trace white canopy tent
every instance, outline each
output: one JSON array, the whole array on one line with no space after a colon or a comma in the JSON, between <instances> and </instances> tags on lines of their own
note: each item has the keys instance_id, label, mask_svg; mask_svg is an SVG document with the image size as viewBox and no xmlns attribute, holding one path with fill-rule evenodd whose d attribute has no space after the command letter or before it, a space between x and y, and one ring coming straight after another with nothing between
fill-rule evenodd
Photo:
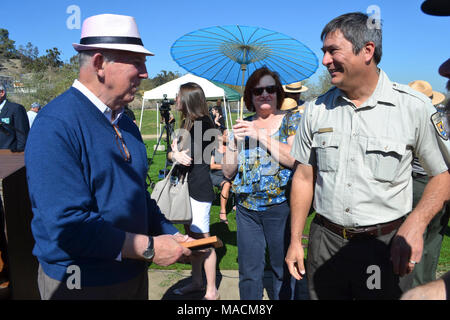
<instances>
[{"instance_id":1,"label":"white canopy tent","mask_svg":"<svg viewBox=\"0 0 450 320\"><path fill-rule=\"evenodd\" d=\"M160 101L164 99L164 95L167 95L167 99L175 99L181 85L190 82L194 82L201 86L207 99L220 99L224 102L226 123L227 128L230 128L231 116L229 104L226 98L226 94L224 89L217 86L208 80L192 74L186 74L186 75L166 83L158 87L144 93L139 127L141 131L142 125L143 113L146 100L159 100L157 104L157 109L159 112ZM161 113L157 112L157 120L158 124L157 129L157 135L161 135L162 126L159 119Z\"/></svg>"}]
</instances>

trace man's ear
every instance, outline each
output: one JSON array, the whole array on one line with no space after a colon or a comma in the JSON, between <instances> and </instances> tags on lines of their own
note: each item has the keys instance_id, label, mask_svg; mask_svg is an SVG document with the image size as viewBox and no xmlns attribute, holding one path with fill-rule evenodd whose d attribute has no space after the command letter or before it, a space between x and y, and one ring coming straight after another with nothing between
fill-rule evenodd
<instances>
[{"instance_id":1,"label":"man's ear","mask_svg":"<svg viewBox=\"0 0 450 320\"><path fill-rule=\"evenodd\" d=\"M362 49L362 53L364 54L364 59L366 64L370 64L370 63L374 58L375 48L375 44L372 42L367 42Z\"/></svg>"},{"instance_id":2,"label":"man's ear","mask_svg":"<svg viewBox=\"0 0 450 320\"><path fill-rule=\"evenodd\" d=\"M104 56L100 53L96 53L93 58L92 61L93 66L96 71L98 77L102 79L104 78L105 74L105 69L104 71L106 61L105 60Z\"/></svg>"}]
</instances>

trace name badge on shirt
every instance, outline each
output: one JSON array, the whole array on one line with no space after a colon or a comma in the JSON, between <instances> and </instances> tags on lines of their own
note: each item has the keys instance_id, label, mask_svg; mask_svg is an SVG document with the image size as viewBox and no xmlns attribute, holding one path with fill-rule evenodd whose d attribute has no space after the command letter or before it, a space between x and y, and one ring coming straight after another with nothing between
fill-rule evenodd
<instances>
[{"instance_id":1,"label":"name badge on shirt","mask_svg":"<svg viewBox=\"0 0 450 320\"><path fill-rule=\"evenodd\" d=\"M5 123L6 124L10 124L10 118L1 118L1 122Z\"/></svg>"},{"instance_id":2,"label":"name badge on shirt","mask_svg":"<svg viewBox=\"0 0 450 320\"><path fill-rule=\"evenodd\" d=\"M320 128L318 131L319 135L321 133L333 132L333 128Z\"/></svg>"},{"instance_id":3,"label":"name badge on shirt","mask_svg":"<svg viewBox=\"0 0 450 320\"><path fill-rule=\"evenodd\" d=\"M447 140L449 139L449 132L447 132L446 127L445 129L443 118L441 113L437 112L431 116L431 120L438 134L442 139Z\"/></svg>"}]
</instances>

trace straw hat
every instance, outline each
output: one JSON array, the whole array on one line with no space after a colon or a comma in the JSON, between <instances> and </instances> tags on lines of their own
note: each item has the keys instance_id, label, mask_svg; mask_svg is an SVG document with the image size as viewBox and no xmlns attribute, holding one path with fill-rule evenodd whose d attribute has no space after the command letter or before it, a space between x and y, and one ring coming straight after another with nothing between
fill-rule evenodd
<instances>
[{"instance_id":1,"label":"straw hat","mask_svg":"<svg viewBox=\"0 0 450 320\"><path fill-rule=\"evenodd\" d=\"M305 86L303 86L301 82L297 82L293 83L286 85L283 86L284 91L288 93L301 93L306 91L309 89Z\"/></svg>"},{"instance_id":2,"label":"straw hat","mask_svg":"<svg viewBox=\"0 0 450 320\"><path fill-rule=\"evenodd\" d=\"M290 98L285 98L283 101L283 103L280 110L284 110L285 111L290 110L296 108L298 104L297 103L294 99Z\"/></svg>"},{"instance_id":3,"label":"straw hat","mask_svg":"<svg viewBox=\"0 0 450 320\"><path fill-rule=\"evenodd\" d=\"M102 14L87 18L83 23L81 34L80 44L73 43L73 47L78 51L101 49L119 50L140 53L151 56L155 55L146 49L144 47L134 18L130 16L117 15L113 14Z\"/></svg>"},{"instance_id":4,"label":"straw hat","mask_svg":"<svg viewBox=\"0 0 450 320\"><path fill-rule=\"evenodd\" d=\"M413 89L422 93L431 99L433 101L431 101L433 105L436 105L440 103L445 100L445 96L442 93L435 91L432 90L432 86L426 81L422 80L417 80L410 82L408 85Z\"/></svg>"}]
</instances>

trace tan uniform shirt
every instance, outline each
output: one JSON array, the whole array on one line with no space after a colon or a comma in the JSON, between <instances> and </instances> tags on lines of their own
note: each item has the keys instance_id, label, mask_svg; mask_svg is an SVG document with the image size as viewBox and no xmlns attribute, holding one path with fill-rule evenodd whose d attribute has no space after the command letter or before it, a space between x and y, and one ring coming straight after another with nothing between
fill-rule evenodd
<instances>
[{"instance_id":1,"label":"tan uniform shirt","mask_svg":"<svg viewBox=\"0 0 450 320\"><path fill-rule=\"evenodd\" d=\"M438 145L438 138L430 119L430 110L435 109L428 98L406 86L391 82L381 69L376 89L370 98L358 108L339 89L334 88L325 94L308 103L295 138L291 154L298 162L317 167L317 176L314 195L314 207L317 212L337 224L348 227L364 226L387 222L400 218L412 210L412 168L413 152L417 155L423 167L430 176L438 175L448 169Z\"/></svg>"}]
</instances>

